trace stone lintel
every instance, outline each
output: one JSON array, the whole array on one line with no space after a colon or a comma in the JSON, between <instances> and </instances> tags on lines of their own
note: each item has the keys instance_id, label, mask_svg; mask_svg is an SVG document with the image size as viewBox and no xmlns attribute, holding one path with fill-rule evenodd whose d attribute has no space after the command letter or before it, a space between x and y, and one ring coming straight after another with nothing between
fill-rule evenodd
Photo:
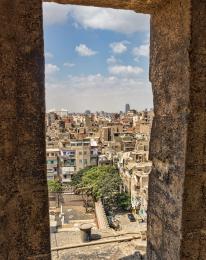
<instances>
[{"instance_id":1,"label":"stone lintel","mask_svg":"<svg viewBox=\"0 0 206 260\"><path fill-rule=\"evenodd\" d=\"M150 14L154 12L156 10L162 5L169 1L165 0L117 0L70 0L43 0L43 2L53 2L61 4L67 4L78 5L89 6L102 7L107 8L122 9L129 10L133 10L140 13Z\"/></svg>"}]
</instances>

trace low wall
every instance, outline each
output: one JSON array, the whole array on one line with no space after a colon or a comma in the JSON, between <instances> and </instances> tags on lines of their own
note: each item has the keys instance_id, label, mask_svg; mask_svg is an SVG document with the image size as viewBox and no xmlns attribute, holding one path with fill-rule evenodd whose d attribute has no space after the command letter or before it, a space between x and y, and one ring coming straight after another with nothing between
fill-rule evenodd
<instances>
[{"instance_id":1,"label":"low wall","mask_svg":"<svg viewBox=\"0 0 206 260\"><path fill-rule=\"evenodd\" d=\"M103 205L101 200L97 200L99 201L95 202L95 211L98 227L100 229L109 229L109 225L104 209Z\"/></svg>"}]
</instances>

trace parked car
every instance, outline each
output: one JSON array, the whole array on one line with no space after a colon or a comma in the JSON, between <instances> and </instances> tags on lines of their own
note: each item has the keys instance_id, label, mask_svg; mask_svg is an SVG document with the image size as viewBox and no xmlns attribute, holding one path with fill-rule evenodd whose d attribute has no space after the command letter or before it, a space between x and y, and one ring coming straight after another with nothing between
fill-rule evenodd
<instances>
[{"instance_id":1,"label":"parked car","mask_svg":"<svg viewBox=\"0 0 206 260\"><path fill-rule=\"evenodd\" d=\"M136 222L136 220L133 214L132 213L128 213L127 215L129 220L131 221L129 222Z\"/></svg>"}]
</instances>

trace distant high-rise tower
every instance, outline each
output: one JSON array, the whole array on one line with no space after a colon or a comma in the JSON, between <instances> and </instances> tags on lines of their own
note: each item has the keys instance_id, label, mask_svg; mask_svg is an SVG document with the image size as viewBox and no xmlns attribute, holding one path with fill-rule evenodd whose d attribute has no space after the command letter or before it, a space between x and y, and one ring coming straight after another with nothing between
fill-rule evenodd
<instances>
[{"instance_id":1,"label":"distant high-rise tower","mask_svg":"<svg viewBox=\"0 0 206 260\"><path fill-rule=\"evenodd\" d=\"M91 113L91 111L90 110L86 110L85 113L86 115L90 115Z\"/></svg>"},{"instance_id":2,"label":"distant high-rise tower","mask_svg":"<svg viewBox=\"0 0 206 260\"><path fill-rule=\"evenodd\" d=\"M125 113L127 113L130 109L130 105L128 104L126 104L125 107Z\"/></svg>"}]
</instances>

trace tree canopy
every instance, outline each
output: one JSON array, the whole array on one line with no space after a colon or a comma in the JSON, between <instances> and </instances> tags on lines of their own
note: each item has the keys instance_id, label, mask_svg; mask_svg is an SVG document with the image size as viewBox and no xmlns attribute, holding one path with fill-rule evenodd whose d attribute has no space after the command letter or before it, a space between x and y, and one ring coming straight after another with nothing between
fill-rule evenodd
<instances>
[{"instance_id":1,"label":"tree canopy","mask_svg":"<svg viewBox=\"0 0 206 260\"><path fill-rule=\"evenodd\" d=\"M93 167L89 166L85 168L78 171L77 174L76 174L72 176L72 180L71 185L76 188L81 187L81 183L83 175L90 169Z\"/></svg>"},{"instance_id":2,"label":"tree canopy","mask_svg":"<svg viewBox=\"0 0 206 260\"><path fill-rule=\"evenodd\" d=\"M58 193L62 192L62 187L61 183L55 180L49 180L48 182L48 186L49 192L53 192Z\"/></svg>"},{"instance_id":3,"label":"tree canopy","mask_svg":"<svg viewBox=\"0 0 206 260\"><path fill-rule=\"evenodd\" d=\"M58 208L60 204L60 201L62 198L61 194L63 190L62 187L62 186L60 182L56 180L49 180L48 183L48 188L49 192L57 194L56 195L56 197Z\"/></svg>"},{"instance_id":4,"label":"tree canopy","mask_svg":"<svg viewBox=\"0 0 206 260\"><path fill-rule=\"evenodd\" d=\"M116 168L111 166L96 166L94 167L86 168L80 171L73 177L72 184L78 192L79 189L92 196L94 200L102 199L105 205L109 205L111 207L115 205L124 208L128 207L129 200L129 196L126 194L120 193L120 186L122 185L122 181Z\"/></svg>"}]
</instances>

